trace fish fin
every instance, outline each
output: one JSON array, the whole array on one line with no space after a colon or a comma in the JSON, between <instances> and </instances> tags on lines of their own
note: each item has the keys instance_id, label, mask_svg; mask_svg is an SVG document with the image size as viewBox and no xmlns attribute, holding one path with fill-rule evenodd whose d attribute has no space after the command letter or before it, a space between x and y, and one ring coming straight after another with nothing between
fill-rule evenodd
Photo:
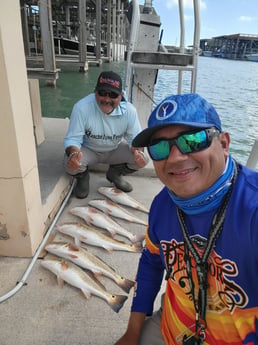
<instances>
[{"instance_id":1,"label":"fish fin","mask_svg":"<svg viewBox=\"0 0 258 345\"><path fill-rule=\"evenodd\" d=\"M113 249L107 246L103 245L103 248L109 252L110 253L114 252L113 251Z\"/></svg>"},{"instance_id":2,"label":"fish fin","mask_svg":"<svg viewBox=\"0 0 258 345\"><path fill-rule=\"evenodd\" d=\"M88 208L90 213L97 214L100 212L94 207L91 206Z\"/></svg>"},{"instance_id":3,"label":"fish fin","mask_svg":"<svg viewBox=\"0 0 258 345\"><path fill-rule=\"evenodd\" d=\"M69 243L68 248L69 250L75 252L73 251L79 252L79 250L78 246L71 243Z\"/></svg>"},{"instance_id":4,"label":"fish fin","mask_svg":"<svg viewBox=\"0 0 258 345\"><path fill-rule=\"evenodd\" d=\"M77 255L73 254L69 254L68 256L72 259L77 259L79 257Z\"/></svg>"},{"instance_id":5,"label":"fish fin","mask_svg":"<svg viewBox=\"0 0 258 345\"><path fill-rule=\"evenodd\" d=\"M83 289L81 289L81 290L83 294L87 300L91 297L91 293Z\"/></svg>"},{"instance_id":6,"label":"fish fin","mask_svg":"<svg viewBox=\"0 0 258 345\"><path fill-rule=\"evenodd\" d=\"M98 282L99 281L100 282L99 278L103 276L103 274L99 272L92 272L94 276L95 280L96 278Z\"/></svg>"},{"instance_id":7,"label":"fish fin","mask_svg":"<svg viewBox=\"0 0 258 345\"><path fill-rule=\"evenodd\" d=\"M102 289L106 291L106 287L104 286L98 278L103 275L99 272L93 272L89 270L87 270L85 271L88 276Z\"/></svg>"},{"instance_id":8,"label":"fish fin","mask_svg":"<svg viewBox=\"0 0 258 345\"><path fill-rule=\"evenodd\" d=\"M111 236L111 238L115 238L114 237L116 234L116 232L112 230L108 230L107 228L107 230Z\"/></svg>"},{"instance_id":9,"label":"fish fin","mask_svg":"<svg viewBox=\"0 0 258 345\"><path fill-rule=\"evenodd\" d=\"M57 283L60 288L63 288L64 284L64 280L59 276L57 276Z\"/></svg>"},{"instance_id":10,"label":"fish fin","mask_svg":"<svg viewBox=\"0 0 258 345\"><path fill-rule=\"evenodd\" d=\"M101 288L105 291L106 291L106 287L99 281L101 280L96 279L98 278L94 276L94 280L100 287Z\"/></svg>"},{"instance_id":11,"label":"fish fin","mask_svg":"<svg viewBox=\"0 0 258 345\"><path fill-rule=\"evenodd\" d=\"M74 239L75 245L80 246L81 245L81 241L76 237L74 237Z\"/></svg>"},{"instance_id":12,"label":"fish fin","mask_svg":"<svg viewBox=\"0 0 258 345\"><path fill-rule=\"evenodd\" d=\"M67 271L65 270L69 269L69 265L67 261L62 260L61 263L61 268L63 271Z\"/></svg>"},{"instance_id":13,"label":"fish fin","mask_svg":"<svg viewBox=\"0 0 258 345\"><path fill-rule=\"evenodd\" d=\"M123 295L111 295L108 303L113 310L117 313L119 312L119 311L123 306L128 297Z\"/></svg>"},{"instance_id":14,"label":"fish fin","mask_svg":"<svg viewBox=\"0 0 258 345\"><path fill-rule=\"evenodd\" d=\"M143 246L142 242L135 242L137 243L133 243L132 247L132 251L137 252L141 252L143 248Z\"/></svg>"},{"instance_id":15,"label":"fish fin","mask_svg":"<svg viewBox=\"0 0 258 345\"><path fill-rule=\"evenodd\" d=\"M101 232L107 237L113 239L116 234L117 233L111 230L109 230L106 228L105 230L107 231Z\"/></svg>"},{"instance_id":16,"label":"fish fin","mask_svg":"<svg viewBox=\"0 0 258 345\"><path fill-rule=\"evenodd\" d=\"M99 279L98 278L104 275L100 272L94 271L93 272L94 276L98 281Z\"/></svg>"}]
</instances>

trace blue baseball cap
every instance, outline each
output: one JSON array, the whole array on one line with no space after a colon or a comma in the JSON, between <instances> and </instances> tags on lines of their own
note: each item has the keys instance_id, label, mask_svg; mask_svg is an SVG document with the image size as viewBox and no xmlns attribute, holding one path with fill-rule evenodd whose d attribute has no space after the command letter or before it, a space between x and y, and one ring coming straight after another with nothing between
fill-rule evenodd
<instances>
[{"instance_id":1,"label":"blue baseball cap","mask_svg":"<svg viewBox=\"0 0 258 345\"><path fill-rule=\"evenodd\" d=\"M213 106L198 94L193 93L189 94L173 95L166 98L159 104L155 107L150 116L148 122L148 127L137 135L131 144L135 147L143 147L148 146L153 135L157 131L162 128L174 125L184 125L199 128L203 128L216 127L221 132L222 130L220 118Z\"/></svg>"}]
</instances>

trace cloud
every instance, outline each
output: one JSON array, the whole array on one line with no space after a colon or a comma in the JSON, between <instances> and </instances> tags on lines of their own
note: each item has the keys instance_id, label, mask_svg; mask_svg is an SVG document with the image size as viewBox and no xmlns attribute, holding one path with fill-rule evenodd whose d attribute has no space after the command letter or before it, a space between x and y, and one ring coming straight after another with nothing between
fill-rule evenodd
<instances>
[{"instance_id":1,"label":"cloud","mask_svg":"<svg viewBox=\"0 0 258 345\"><path fill-rule=\"evenodd\" d=\"M178 0L167 0L166 4L167 8L172 8L173 6L177 6L178 4ZM193 7L193 0L186 0L183 2L184 8L188 8L192 9ZM201 0L200 1L200 9L206 9L206 5L205 1Z\"/></svg>"},{"instance_id":2,"label":"cloud","mask_svg":"<svg viewBox=\"0 0 258 345\"><path fill-rule=\"evenodd\" d=\"M237 19L240 21L247 22L253 21L255 18L248 16L241 16Z\"/></svg>"}]
</instances>

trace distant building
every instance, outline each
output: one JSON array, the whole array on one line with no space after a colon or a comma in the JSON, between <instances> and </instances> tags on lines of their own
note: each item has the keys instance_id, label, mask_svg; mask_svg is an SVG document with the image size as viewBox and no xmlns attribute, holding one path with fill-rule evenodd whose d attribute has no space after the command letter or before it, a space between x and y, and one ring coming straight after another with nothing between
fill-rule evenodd
<instances>
[{"instance_id":1,"label":"distant building","mask_svg":"<svg viewBox=\"0 0 258 345\"><path fill-rule=\"evenodd\" d=\"M202 55L208 56L212 56L231 59L239 59L243 60L247 58L248 55L253 54L258 54L258 35L248 34L243 34L239 33L239 34L226 35L214 37L210 39L200 39L200 47L202 51Z\"/></svg>"}]
</instances>

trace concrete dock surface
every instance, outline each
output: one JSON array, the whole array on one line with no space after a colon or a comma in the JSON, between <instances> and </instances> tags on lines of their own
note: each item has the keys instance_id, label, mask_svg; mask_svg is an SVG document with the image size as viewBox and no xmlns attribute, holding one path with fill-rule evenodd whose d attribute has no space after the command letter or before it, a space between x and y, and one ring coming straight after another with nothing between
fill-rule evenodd
<instances>
[{"instance_id":1,"label":"concrete dock surface","mask_svg":"<svg viewBox=\"0 0 258 345\"><path fill-rule=\"evenodd\" d=\"M119 313L115 313L105 301L93 295L87 300L80 290L65 283L62 289L58 286L56 276L51 272L41 266L41 262L47 253L43 251L39 259L35 263L24 285L12 296L0 303L0 345L111 345L123 334L126 329L133 293L133 288L128 295L109 278L101 277L101 281L108 291L114 294L127 295L128 298ZM47 137L44 148L39 153L39 159L41 168L41 185L43 200L48 198L48 189L54 188L56 176L55 170L62 174L61 162L53 157L56 153L60 158L63 153L61 138L66 127L59 126L59 121L54 121L59 127L59 136ZM149 208L153 197L162 189L162 184L155 176L150 166L141 172L125 177L133 186L133 191L128 194ZM88 251L99 256L103 260L115 269L121 276L134 280L140 253L134 253L122 251L107 252L103 249L87 245ZM56 225L72 222L85 222L81 219L72 215L69 210L76 206L86 206L91 199L105 199L103 195L99 194L97 190L100 186L113 186L106 180L105 170L97 169L90 172L90 194L85 200L78 199L71 195ZM15 287L23 275L31 261L31 258L0 257L0 296L4 296ZM146 226L113 218L118 223L128 230L135 234L145 234ZM48 239L48 243L54 240L73 242L72 238L61 234L54 228ZM147 214L124 206L128 211L147 221ZM49 157L46 152L51 152L52 169L43 169ZM115 235L115 238L128 243L130 242L124 237ZM154 306L158 309L160 302L160 294ZM46 120L47 128L50 122Z\"/></svg>"}]
</instances>

